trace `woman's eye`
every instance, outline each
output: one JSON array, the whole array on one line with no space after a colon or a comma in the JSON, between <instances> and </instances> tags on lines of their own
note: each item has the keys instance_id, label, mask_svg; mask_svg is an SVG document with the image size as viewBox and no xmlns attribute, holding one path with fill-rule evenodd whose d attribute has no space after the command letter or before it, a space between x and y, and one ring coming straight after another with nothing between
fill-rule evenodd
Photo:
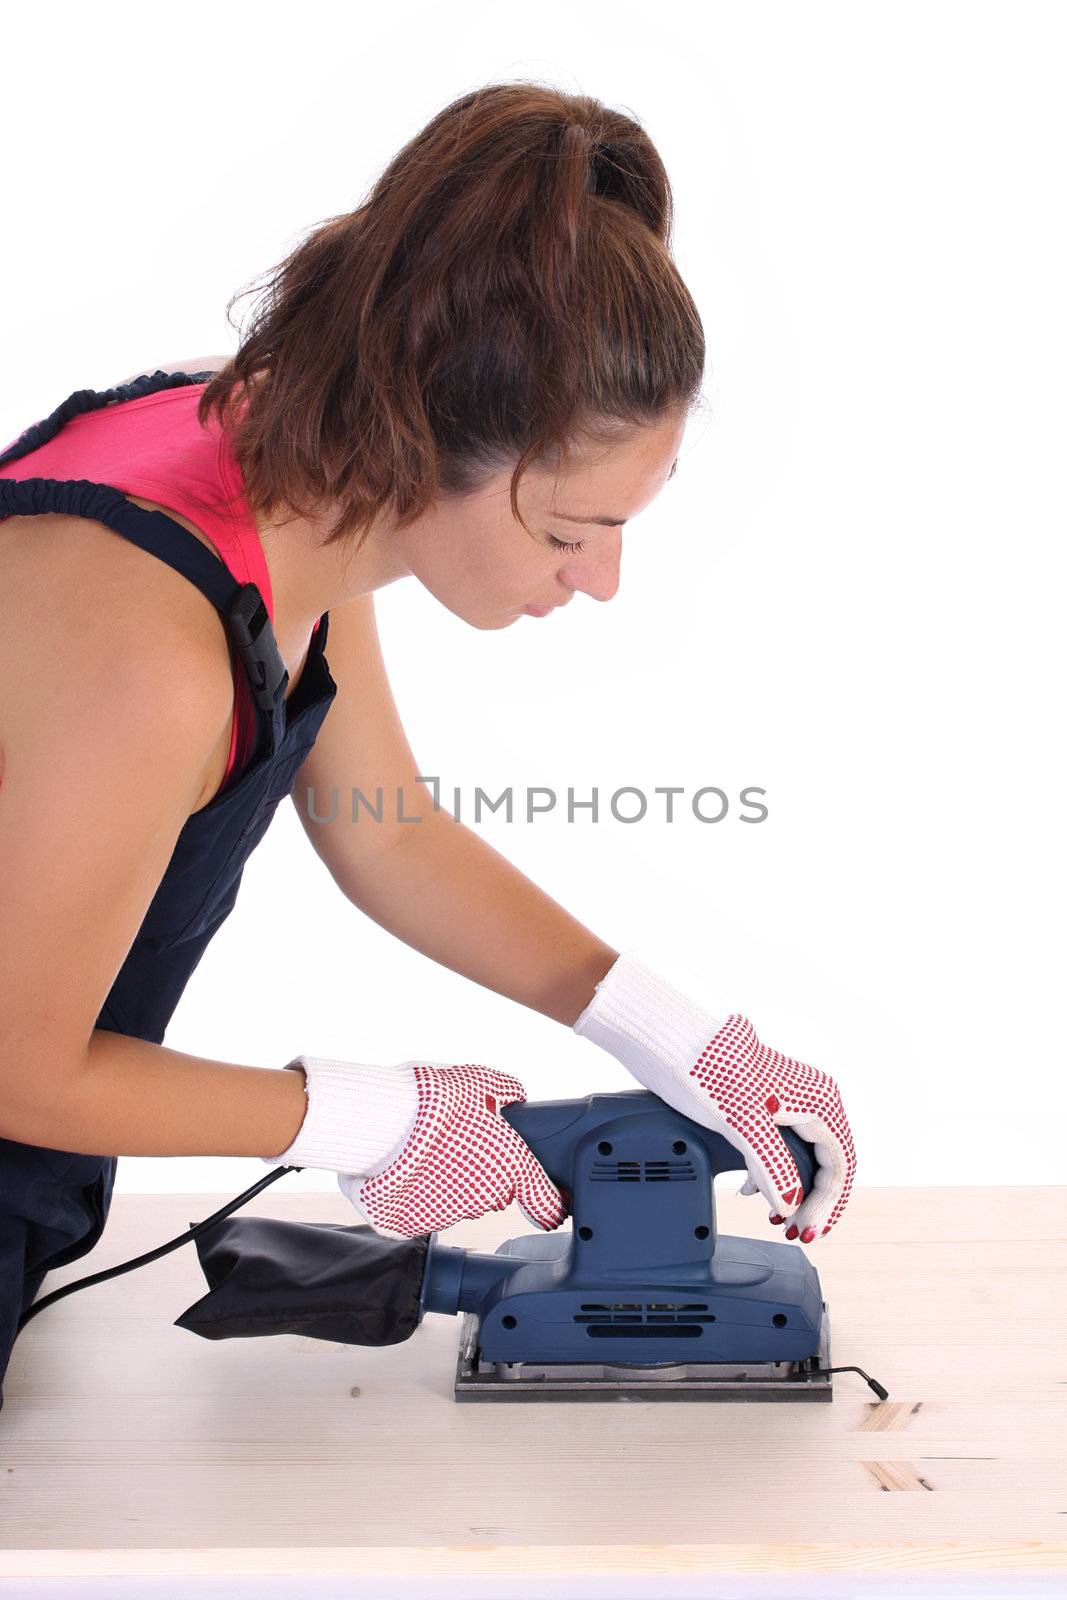
<instances>
[{"instance_id":1,"label":"woman's eye","mask_svg":"<svg viewBox=\"0 0 1067 1600\"><path fill-rule=\"evenodd\" d=\"M585 540L570 542L558 539L555 535L549 535L549 542L554 548L565 551L570 551L579 552L584 548Z\"/></svg>"}]
</instances>

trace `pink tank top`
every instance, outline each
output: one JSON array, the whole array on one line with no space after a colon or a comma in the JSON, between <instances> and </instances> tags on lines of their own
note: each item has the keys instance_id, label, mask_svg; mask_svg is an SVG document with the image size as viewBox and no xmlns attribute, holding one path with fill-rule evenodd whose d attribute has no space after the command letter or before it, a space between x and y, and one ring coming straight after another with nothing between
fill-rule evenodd
<instances>
[{"instance_id":1,"label":"pink tank top","mask_svg":"<svg viewBox=\"0 0 1067 1600\"><path fill-rule=\"evenodd\" d=\"M206 383L173 387L72 417L52 440L0 469L0 477L21 480L29 478L82 479L107 484L182 514L206 535L235 579L256 583L273 624L274 610L270 576L253 515L245 499L242 476L214 416L206 429L197 421L196 408ZM256 714L247 676L231 647L235 681L235 708L228 761L220 792L248 760L255 744Z\"/></svg>"}]
</instances>

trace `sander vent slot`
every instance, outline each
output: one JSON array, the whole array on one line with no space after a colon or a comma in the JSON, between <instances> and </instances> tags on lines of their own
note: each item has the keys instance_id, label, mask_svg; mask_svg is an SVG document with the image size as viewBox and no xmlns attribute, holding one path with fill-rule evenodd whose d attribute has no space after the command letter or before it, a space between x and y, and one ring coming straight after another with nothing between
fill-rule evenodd
<instances>
[{"instance_id":1,"label":"sander vent slot","mask_svg":"<svg viewBox=\"0 0 1067 1600\"><path fill-rule=\"evenodd\" d=\"M695 1181L695 1172L691 1160L647 1159L643 1161L634 1159L612 1162L594 1161L592 1165L591 1181L627 1182L672 1181Z\"/></svg>"},{"instance_id":2,"label":"sander vent slot","mask_svg":"<svg viewBox=\"0 0 1067 1600\"><path fill-rule=\"evenodd\" d=\"M661 1332L669 1325L675 1334L690 1337L698 1335L700 1330L694 1324L711 1323L716 1320L715 1314L710 1312L706 1303L616 1303L583 1303L572 1319L576 1323L590 1325L588 1330L592 1336L599 1331L615 1327L625 1329L626 1333L639 1335L644 1331Z\"/></svg>"},{"instance_id":3,"label":"sander vent slot","mask_svg":"<svg viewBox=\"0 0 1067 1600\"><path fill-rule=\"evenodd\" d=\"M596 1338L623 1338L690 1339L699 1338L703 1331L701 1327L692 1323L684 1323L678 1322L668 1329L644 1324L632 1327L620 1326L613 1324L598 1324L586 1328L587 1335Z\"/></svg>"}]
</instances>

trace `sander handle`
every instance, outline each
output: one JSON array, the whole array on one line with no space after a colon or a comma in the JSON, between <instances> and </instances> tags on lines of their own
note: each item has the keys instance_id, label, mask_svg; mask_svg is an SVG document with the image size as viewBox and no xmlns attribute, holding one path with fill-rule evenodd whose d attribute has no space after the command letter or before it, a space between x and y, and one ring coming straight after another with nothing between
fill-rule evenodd
<instances>
[{"instance_id":1,"label":"sander handle","mask_svg":"<svg viewBox=\"0 0 1067 1600\"><path fill-rule=\"evenodd\" d=\"M501 1106L500 1113L531 1148L557 1186L573 1191L573 1166L580 1140L620 1116L643 1115L662 1123L664 1116L677 1125L671 1135L700 1138L706 1147L713 1174L747 1168L742 1152L722 1135L679 1112L649 1090L594 1093L584 1097L533 1102L527 1100ZM818 1164L814 1147L788 1126L780 1125L780 1132L794 1160L806 1195L811 1193Z\"/></svg>"}]
</instances>

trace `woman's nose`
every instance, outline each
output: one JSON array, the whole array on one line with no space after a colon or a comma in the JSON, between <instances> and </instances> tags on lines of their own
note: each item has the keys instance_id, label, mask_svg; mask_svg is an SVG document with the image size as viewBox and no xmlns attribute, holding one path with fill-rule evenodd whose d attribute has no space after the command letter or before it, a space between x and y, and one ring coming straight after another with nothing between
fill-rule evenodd
<instances>
[{"instance_id":1,"label":"woman's nose","mask_svg":"<svg viewBox=\"0 0 1067 1600\"><path fill-rule=\"evenodd\" d=\"M603 531L590 539L589 547L579 555L570 557L559 573L560 580L570 589L587 593L594 599L606 601L614 597L619 587L622 539L621 528Z\"/></svg>"}]
</instances>

